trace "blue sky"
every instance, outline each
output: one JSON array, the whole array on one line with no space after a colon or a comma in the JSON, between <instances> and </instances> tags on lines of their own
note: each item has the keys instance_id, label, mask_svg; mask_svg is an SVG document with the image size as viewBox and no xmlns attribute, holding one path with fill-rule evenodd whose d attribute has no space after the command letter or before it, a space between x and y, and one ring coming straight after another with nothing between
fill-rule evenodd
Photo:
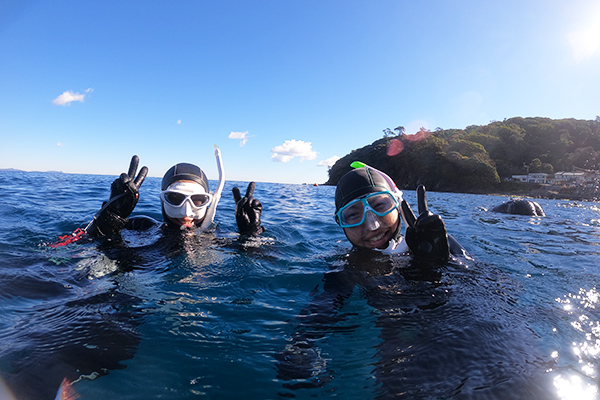
<instances>
[{"instance_id":1,"label":"blue sky","mask_svg":"<svg viewBox=\"0 0 600 400\"><path fill-rule=\"evenodd\" d=\"M212 144L220 146L228 180L291 183L321 183L327 180L327 163L383 136L383 129L404 126L409 134L421 128L462 128L517 116L530 117L594 119L600 112L600 4L597 0L419 1L287 0L151 1L30 1L0 2L0 168L117 175L126 170L133 153L159 178L175 162L193 162L205 170L210 180L217 178Z\"/></svg>"}]
</instances>

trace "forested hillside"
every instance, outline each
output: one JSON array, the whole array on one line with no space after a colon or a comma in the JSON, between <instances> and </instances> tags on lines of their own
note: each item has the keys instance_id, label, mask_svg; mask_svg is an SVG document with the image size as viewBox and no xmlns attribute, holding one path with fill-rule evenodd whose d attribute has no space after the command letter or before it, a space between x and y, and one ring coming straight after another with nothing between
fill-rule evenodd
<instances>
[{"instance_id":1,"label":"forested hillside","mask_svg":"<svg viewBox=\"0 0 600 400\"><path fill-rule=\"evenodd\" d=\"M515 117L501 122L493 122L484 126L470 126L463 129L438 129L431 131L423 129L415 135L406 135L403 127L385 130L382 138L341 158L330 168L328 184L333 185L350 169L350 162L361 161L385 172L391 176L400 188L413 189L423 183L429 190L483 193L500 189L500 183L515 174L526 174L530 172L545 172L551 174L560 171L572 171L575 167L591 170L600 170L600 116L593 120L530 118Z\"/></svg>"}]
</instances>

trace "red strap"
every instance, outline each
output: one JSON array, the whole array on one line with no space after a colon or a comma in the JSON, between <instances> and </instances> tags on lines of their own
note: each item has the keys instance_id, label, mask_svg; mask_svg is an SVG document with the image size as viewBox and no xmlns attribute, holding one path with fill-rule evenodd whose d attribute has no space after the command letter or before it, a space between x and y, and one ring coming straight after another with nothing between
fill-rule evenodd
<instances>
[{"instance_id":1,"label":"red strap","mask_svg":"<svg viewBox=\"0 0 600 400\"><path fill-rule=\"evenodd\" d=\"M75 242L81 238L81 237L85 232L86 231L80 228L77 228L74 232L68 235L60 236L58 241L54 243L49 245L49 247L54 248L67 245L72 243Z\"/></svg>"}]
</instances>

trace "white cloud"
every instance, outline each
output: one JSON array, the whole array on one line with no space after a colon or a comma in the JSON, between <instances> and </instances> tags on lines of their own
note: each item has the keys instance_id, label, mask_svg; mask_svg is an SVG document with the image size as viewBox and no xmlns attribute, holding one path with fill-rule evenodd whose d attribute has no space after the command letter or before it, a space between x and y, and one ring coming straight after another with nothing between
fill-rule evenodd
<instances>
[{"instance_id":1,"label":"white cloud","mask_svg":"<svg viewBox=\"0 0 600 400\"><path fill-rule=\"evenodd\" d=\"M53 104L61 106L68 106L71 102L75 101L84 102L85 96L90 92L94 90L89 87L83 94L79 93L75 93L72 91L66 91L53 100Z\"/></svg>"},{"instance_id":2,"label":"white cloud","mask_svg":"<svg viewBox=\"0 0 600 400\"><path fill-rule=\"evenodd\" d=\"M250 136L248 135L248 131L244 132L231 132L228 137L228 138L233 139L241 139L240 146L241 147L242 147L247 143L248 139Z\"/></svg>"},{"instance_id":3,"label":"white cloud","mask_svg":"<svg viewBox=\"0 0 600 400\"><path fill-rule=\"evenodd\" d=\"M177 124L181 124L182 122L180 118L177 122Z\"/></svg>"},{"instance_id":4,"label":"white cloud","mask_svg":"<svg viewBox=\"0 0 600 400\"><path fill-rule=\"evenodd\" d=\"M318 163L318 166L322 166L331 167L341 158L337 156L333 156L329 158Z\"/></svg>"},{"instance_id":5,"label":"white cloud","mask_svg":"<svg viewBox=\"0 0 600 400\"><path fill-rule=\"evenodd\" d=\"M313 151L311 143L293 139L291 140L287 140L281 145L275 147L271 150L273 154L271 157L272 160L287 163L295 157L299 157L300 161L309 160L313 160L317 157L317 153Z\"/></svg>"},{"instance_id":6,"label":"white cloud","mask_svg":"<svg viewBox=\"0 0 600 400\"><path fill-rule=\"evenodd\" d=\"M57 145L59 147L64 147L64 143L60 142L58 142Z\"/></svg>"}]
</instances>

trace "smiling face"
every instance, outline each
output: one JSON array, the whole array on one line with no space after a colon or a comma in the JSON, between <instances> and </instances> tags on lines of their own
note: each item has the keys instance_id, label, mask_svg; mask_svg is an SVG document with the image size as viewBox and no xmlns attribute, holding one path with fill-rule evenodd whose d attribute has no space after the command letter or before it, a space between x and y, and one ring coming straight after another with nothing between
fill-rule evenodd
<instances>
[{"instance_id":1,"label":"smiling face","mask_svg":"<svg viewBox=\"0 0 600 400\"><path fill-rule=\"evenodd\" d=\"M374 249L385 249L389 244L390 240L398 234L400 225L398 202L393 196L391 187L382 174L378 171L369 167L364 167L351 170L338 181L335 194L336 218L337 223L344 228L345 235L354 246ZM379 195L386 194L392 197L392 203L387 195L382 197Z\"/></svg>"},{"instance_id":2,"label":"smiling face","mask_svg":"<svg viewBox=\"0 0 600 400\"><path fill-rule=\"evenodd\" d=\"M400 221L398 209L394 209L393 211L382 217L378 217L370 211L366 212L365 220L361 225L344 229L346 236L351 243L356 246L373 249L385 249L398 230Z\"/></svg>"}]
</instances>

